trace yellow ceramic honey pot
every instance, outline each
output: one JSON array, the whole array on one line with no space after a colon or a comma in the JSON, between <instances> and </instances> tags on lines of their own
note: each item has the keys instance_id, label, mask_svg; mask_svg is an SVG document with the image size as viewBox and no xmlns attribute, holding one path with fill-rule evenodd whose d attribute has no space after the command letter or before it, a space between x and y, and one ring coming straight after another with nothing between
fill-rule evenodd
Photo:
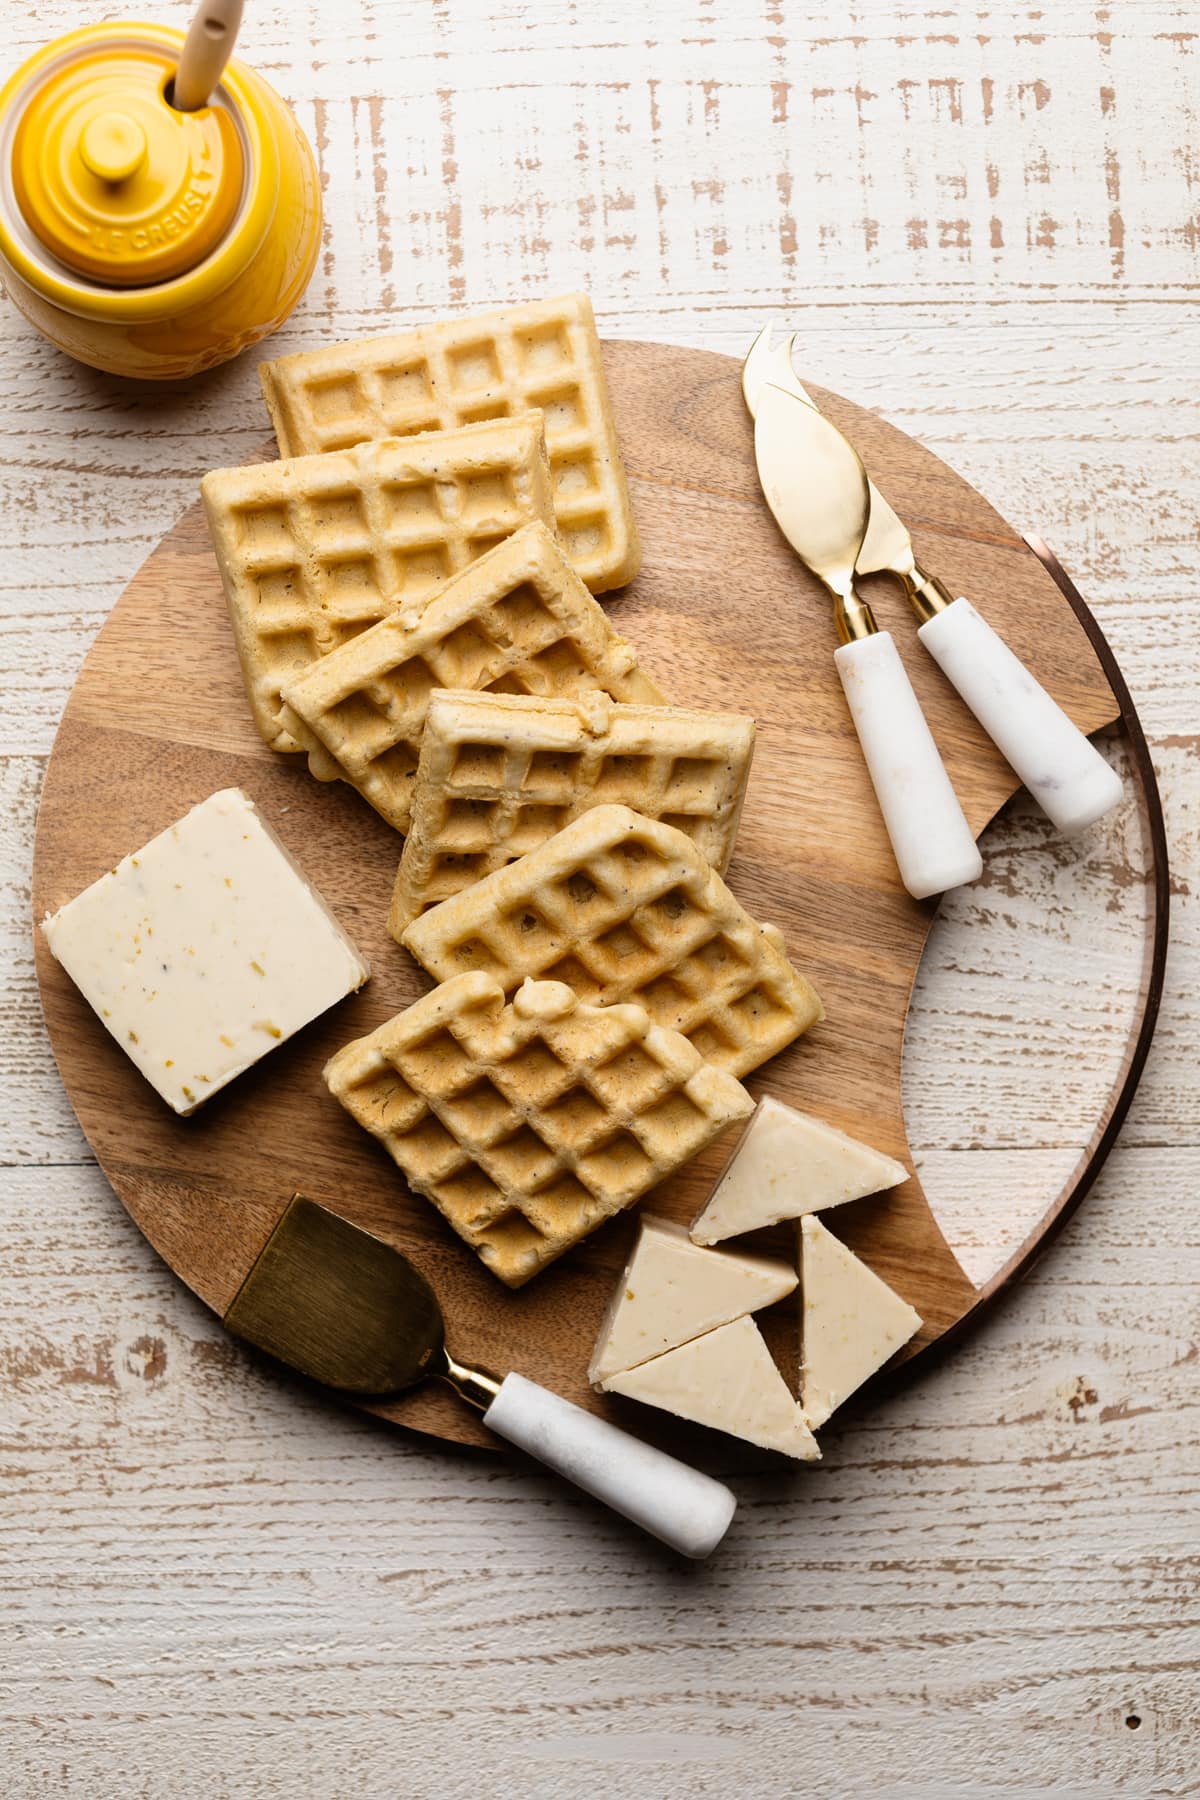
<instances>
[{"instance_id":1,"label":"yellow ceramic honey pot","mask_svg":"<svg viewBox=\"0 0 1200 1800\"><path fill-rule=\"evenodd\" d=\"M235 31L241 0L208 0L185 40L183 32L141 23L104 24L69 33L30 58L0 91L0 277L11 299L40 332L72 357L105 371L140 378L179 378L216 365L277 328L297 303L312 273L321 235L320 189L312 150L287 106L265 81L218 44L228 25ZM215 86L206 79L211 69L223 70Z\"/></svg>"}]
</instances>

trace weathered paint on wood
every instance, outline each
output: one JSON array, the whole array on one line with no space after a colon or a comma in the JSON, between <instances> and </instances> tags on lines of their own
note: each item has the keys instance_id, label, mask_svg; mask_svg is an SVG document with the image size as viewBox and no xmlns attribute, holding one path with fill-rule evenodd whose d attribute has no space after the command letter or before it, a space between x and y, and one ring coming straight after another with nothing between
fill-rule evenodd
<instances>
[{"instance_id":1,"label":"weathered paint on wood","mask_svg":"<svg viewBox=\"0 0 1200 1800\"><path fill-rule=\"evenodd\" d=\"M203 468L248 457L265 432L248 360L182 393L130 388L71 366L1 310L0 1013L7 1048L0 1136L0 1574L8 1632L0 1699L6 1789L16 1795L437 1794L787 1795L799 1782L857 1795L1186 1794L1197 1767L1195 1559L1200 925L1197 413L1197 26L1182 0L1142 0L1134 7L923 4L721 6L668 0L650 18L623 5L259 3L247 23L246 54L294 102L323 162L329 228L319 273L279 350L516 294L589 286L605 333L737 352L765 316L805 331L810 376L880 411L941 453L1015 522L1048 538L1098 610L1151 734L1172 840L1177 905L1166 1001L1147 1076L1116 1154L1078 1219L992 1323L942 1368L843 1427L820 1470L745 1489L738 1534L710 1569L684 1571L534 1473L401 1442L278 1381L229 1345L138 1236L93 1166L54 1072L33 984L28 923L32 825L43 763L85 651L129 576L193 497ZM1134 979L1135 889L1120 885L1128 828L1069 851L1019 802L986 839L987 878L944 908L921 970L904 1071L908 1136L946 1229L977 1278L1000 1260L1029 1197L1057 1182L1092 1118ZM97 12L82 0L9 7L0 29L5 65ZM183 20L188 0L158 0L153 16Z\"/></svg>"}]
</instances>

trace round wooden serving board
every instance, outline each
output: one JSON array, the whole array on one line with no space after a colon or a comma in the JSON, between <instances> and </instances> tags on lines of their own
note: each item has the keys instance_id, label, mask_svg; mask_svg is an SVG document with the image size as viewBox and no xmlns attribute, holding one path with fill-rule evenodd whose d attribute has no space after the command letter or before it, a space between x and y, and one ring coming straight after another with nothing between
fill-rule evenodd
<instances>
[{"instance_id":1,"label":"round wooden serving board","mask_svg":"<svg viewBox=\"0 0 1200 1800\"><path fill-rule=\"evenodd\" d=\"M252 795L372 963L371 982L185 1121L170 1114L109 1036L35 933L42 999L62 1078L99 1163L140 1228L177 1274L210 1306L223 1313L290 1195L298 1188L408 1252L441 1296L454 1352L500 1372L514 1368L599 1411L612 1404L589 1391L584 1372L598 1323L631 1238L633 1218L617 1219L516 1294L500 1286L325 1090L319 1071L331 1052L412 1002L430 982L384 928L400 841L349 787L313 782L302 759L275 755L258 741L244 696L218 576L199 504L185 514L132 580L95 643L71 696L50 761L39 816L34 875L35 917L54 909L215 789L240 784ZM781 539L759 494L736 362L722 356L643 343L612 343L604 352L644 547L644 572L606 606L649 670L678 703L754 714L759 738L730 885L754 917L780 925L792 957L823 995L828 1020L750 1078L749 1086L810 1110L911 1164L901 1107L901 1047L911 989L935 906L913 902L901 888L836 676L830 601ZM1037 557L976 492L920 446L874 416L832 395L821 397L913 532L918 555L953 591L969 594L1086 732L1116 721L1121 710L1085 630ZM836 1230L917 1308L926 1323L909 1354L931 1345L979 1305L980 1296L950 1253L915 1177L886 1196L838 1211ZM882 625L893 630L972 826L979 832L1014 789L1014 777L918 643L906 605L894 584L878 577L868 585ZM442 1384L430 1383L380 1410L411 1428L467 1443L496 1442ZM730 1146L724 1142L650 1197L652 1209L684 1220L695 1214ZM786 1304L765 1325L783 1369L795 1375L797 1321ZM641 1433L670 1436L669 1421L622 1402L612 1410Z\"/></svg>"}]
</instances>

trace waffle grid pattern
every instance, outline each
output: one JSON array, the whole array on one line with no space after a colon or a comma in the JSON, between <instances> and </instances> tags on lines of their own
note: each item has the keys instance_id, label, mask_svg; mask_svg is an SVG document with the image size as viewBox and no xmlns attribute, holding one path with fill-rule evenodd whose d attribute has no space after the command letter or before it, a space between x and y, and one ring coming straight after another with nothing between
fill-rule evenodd
<instances>
[{"instance_id":1,"label":"waffle grid pattern","mask_svg":"<svg viewBox=\"0 0 1200 1800\"><path fill-rule=\"evenodd\" d=\"M355 1119L380 1140L413 1188L431 1201L499 1279L517 1287L612 1215L624 1209L753 1108L751 1098L730 1075L709 1067L681 1036L654 1026L639 1007L593 1008L559 983L528 983L508 1007L499 984L482 974L465 974L442 985L368 1036L345 1047L325 1069L327 1085Z\"/></svg>"},{"instance_id":2,"label":"waffle grid pattern","mask_svg":"<svg viewBox=\"0 0 1200 1800\"><path fill-rule=\"evenodd\" d=\"M323 780L337 775L352 784L396 830L408 830L421 742L430 696L435 688L479 689L501 687L506 691L546 696L599 692L620 700L662 704L665 696L640 668L633 648L616 634L602 610L564 559L547 527L536 523L521 530L448 583L436 598L417 610L406 607L312 666L284 687L284 720L293 737L309 750L313 773Z\"/></svg>"},{"instance_id":3,"label":"waffle grid pattern","mask_svg":"<svg viewBox=\"0 0 1200 1800\"><path fill-rule=\"evenodd\" d=\"M509 421L407 440L365 444L338 454L214 471L202 481L202 493L256 724L266 743L279 750L299 749L282 722L280 696L283 683L392 613L430 598L444 582L531 520L553 524L553 507L540 416L529 413Z\"/></svg>"},{"instance_id":4,"label":"waffle grid pattern","mask_svg":"<svg viewBox=\"0 0 1200 1800\"><path fill-rule=\"evenodd\" d=\"M525 978L564 981L585 1000L608 1004L635 1001L658 1024L682 1032L706 1060L741 1077L823 1018L822 1004L812 986L790 965L778 928L754 922L686 835L618 804L593 808L534 851L429 911L407 928L400 940L435 979L442 981L468 970L482 971L511 991Z\"/></svg>"},{"instance_id":5,"label":"waffle grid pattern","mask_svg":"<svg viewBox=\"0 0 1200 1800\"><path fill-rule=\"evenodd\" d=\"M598 592L623 584L638 571L640 553L590 302L575 294L419 328L403 334L358 341L291 355L259 366L262 387L283 457L340 449L371 438L395 437L510 416L534 408L544 415L559 532L568 558L589 587Z\"/></svg>"},{"instance_id":6,"label":"waffle grid pattern","mask_svg":"<svg viewBox=\"0 0 1200 1800\"><path fill-rule=\"evenodd\" d=\"M754 742L753 719L664 707L612 705L599 695L576 701L475 693L435 692L430 699L415 786L411 823L398 870L388 927L396 937L422 912L533 849L591 807L620 800L687 833L711 865L723 872L732 853Z\"/></svg>"}]
</instances>

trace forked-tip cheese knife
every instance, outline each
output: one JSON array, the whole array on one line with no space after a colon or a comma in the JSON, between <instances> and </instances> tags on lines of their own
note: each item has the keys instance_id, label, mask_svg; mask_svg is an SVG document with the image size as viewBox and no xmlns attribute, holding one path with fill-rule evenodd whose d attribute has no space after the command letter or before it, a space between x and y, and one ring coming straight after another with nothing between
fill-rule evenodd
<instances>
[{"instance_id":1,"label":"forked-tip cheese knife","mask_svg":"<svg viewBox=\"0 0 1200 1800\"><path fill-rule=\"evenodd\" d=\"M456 1361L446 1349L442 1313L432 1289L411 1262L394 1248L300 1194L289 1203L223 1317L225 1328L298 1372L337 1391L375 1399L398 1393L431 1376L446 1380L464 1400L481 1412L490 1429L687 1557L705 1558L723 1538L736 1508L735 1496L722 1484L516 1373L499 1379Z\"/></svg>"},{"instance_id":2,"label":"forked-tip cheese knife","mask_svg":"<svg viewBox=\"0 0 1200 1800\"><path fill-rule=\"evenodd\" d=\"M835 598L835 622L841 642L834 659L905 889L915 898L925 898L978 878L983 869L980 854L891 634L878 628L869 605L856 590L853 575L868 523L869 492L866 471L852 446L820 413L783 388L768 382L756 394L755 451L758 475L769 508L790 545Z\"/></svg>"},{"instance_id":3,"label":"forked-tip cheese knife","mask_svg":"<svg viewBox=\"0 0 1200 1800\"><path fill-rule=\"evenodd\" d=\"M1069 836L1098 821L1122 800L1122 779L967 599L955 597L916 561L909 532L877 487L869 482L870 509L867 530L855 564L857 574L889 572L899 579L916 615L920 640L1056 827ZM765 385L780 386L816 411L816 403L793 372L793 335L772 349L769 325L758 335L743 365L743 394L753 416Z\"/></svg>"}]
</instances>

